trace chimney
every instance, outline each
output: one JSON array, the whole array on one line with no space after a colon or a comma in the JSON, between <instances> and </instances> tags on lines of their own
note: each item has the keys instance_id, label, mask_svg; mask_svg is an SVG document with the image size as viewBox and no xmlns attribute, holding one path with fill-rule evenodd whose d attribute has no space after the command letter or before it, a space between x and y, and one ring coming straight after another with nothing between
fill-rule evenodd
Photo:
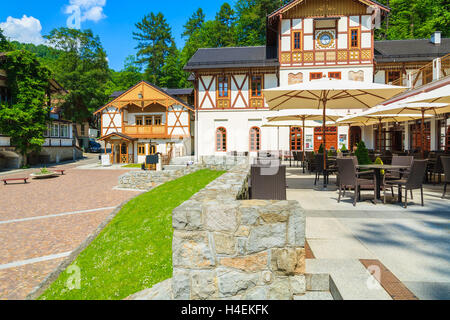
<instances>
[{"instance_id":1,"label":"chimney","mask_svg":"<svg viewBox=\"0 0 450 320\"><path fill-rule=\"evenodd\" d=\"M441 43L441 31L436 31L432 34L431 39L431 43L433 43L435 45L440 45Z\"/></svg>"}]
</instances>

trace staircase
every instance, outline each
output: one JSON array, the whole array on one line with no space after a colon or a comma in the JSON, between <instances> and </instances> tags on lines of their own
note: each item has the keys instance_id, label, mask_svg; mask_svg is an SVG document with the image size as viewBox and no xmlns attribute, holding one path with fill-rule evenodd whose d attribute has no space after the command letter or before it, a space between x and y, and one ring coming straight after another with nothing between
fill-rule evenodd
<instances>
[{"instance_id":1,"label":"staircase","mask_svg":"<svg viewBox=\"0 0 450 320\"><path fill-rule=\"evenodd\" d=\"M181 169L186 167L188 163L193 162L195 162L195 157L193 156L187 156L185 157L179 157L173 158L171 159L169 164L163 166L163 170L176 170Z\"/></svg>"}]
</instances>

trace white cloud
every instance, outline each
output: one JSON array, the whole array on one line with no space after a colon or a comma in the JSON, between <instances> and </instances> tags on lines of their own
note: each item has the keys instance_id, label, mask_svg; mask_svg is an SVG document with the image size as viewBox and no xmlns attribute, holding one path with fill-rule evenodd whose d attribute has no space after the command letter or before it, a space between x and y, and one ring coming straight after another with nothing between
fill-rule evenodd
<instances>
[{"instance_id":1,"label":"white cloud","mask_svg":"<svg viewBox=\"0 0 450 320\"><path fill-rule=\"evenodd\" d=\"M70 0L68 5L66 6L65 11L66 14L75 15L73 18L75 19L79 19L80 22L87 21L92 21L97 22L107 17L106 16L103 11L103 8L106 4L106 0Z\"/></svg>"},{"instance_id":2,"label":"white cloud","mask_svg":"<svg viewBox=\"0 0 450 320\"><path fill-rule=\"evenodd\" d=\"M6 21L7 22L0 23L0 28L4 31L4 35L12 40L15 40L24 43L42 44L45 42L41 34L42 28L41 24L39 20L31 16L22 15L24 16L20 19L9 16Z\"/></svg>"}]
</instances>

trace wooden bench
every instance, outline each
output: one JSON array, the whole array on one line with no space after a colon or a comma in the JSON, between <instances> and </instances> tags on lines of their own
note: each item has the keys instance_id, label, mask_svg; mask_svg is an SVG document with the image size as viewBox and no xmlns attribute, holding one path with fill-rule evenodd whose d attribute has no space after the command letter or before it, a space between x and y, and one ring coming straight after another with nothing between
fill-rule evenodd
<instances>
[{"instance_id":1,"label":"wooden bench","mask_svg":"<svg viewBox=\"0 0 450 320\"><path fill-rule=\"evenodd\" d=\"M25 184L27 184L27 180L30 178L11 178L9 179L4 179L0 180L3 181L5 185L7 185L9 181L21 181L23 180Z\"/></svg>"},{"instance_id":2,"label":"wooden bench","mask_svg":"<svg viewBox=\"0 0 450 320\"><path fill-rule=\"evenodd\" d=\"M60 175L64 175L65 170L53 170L53 171L62 174Z\"/></svg>"}]
</instances>

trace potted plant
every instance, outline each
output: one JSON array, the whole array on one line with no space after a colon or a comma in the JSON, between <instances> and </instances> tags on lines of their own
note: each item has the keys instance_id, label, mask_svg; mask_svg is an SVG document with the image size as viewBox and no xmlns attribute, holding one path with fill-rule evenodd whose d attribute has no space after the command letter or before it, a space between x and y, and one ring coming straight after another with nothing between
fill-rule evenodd
<instances>
[{"instance_id":1,"label":"potted plant","mask_svg":"<svg viewBox=\"0 0 450 320\"><path fill-rule=\"evenodd\" d=\"M44 179L53 177L58 176L57 173L50 171L45 167L43 167L39 172L31 174L30 176L34 179Z\"/></svg>"},{"instance_id":2,"label":"potted plant","mask_svg":"<svg viewBox=\"0 0 450 320\"><path fill-rule=\"evenodd\" d=\"M355 152L356 158L357 156L358 162L361 166L362 165L372 164L372 161L370 159L369 154L364 142L362 141L358 143L357 148Z\"/></svg>"}]
</instances>

